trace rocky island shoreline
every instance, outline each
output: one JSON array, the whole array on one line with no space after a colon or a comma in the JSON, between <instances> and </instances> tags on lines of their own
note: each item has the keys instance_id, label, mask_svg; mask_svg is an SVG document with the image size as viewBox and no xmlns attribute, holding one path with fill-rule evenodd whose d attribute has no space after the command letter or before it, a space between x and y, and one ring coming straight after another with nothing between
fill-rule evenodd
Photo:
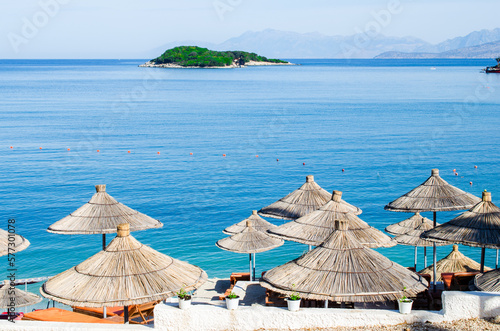
<instances>
[{"instance_id":1,"label":"rocky island shoreline","mask_svg":"<svg viewBox=\"0 0 500 331\"><path fill-rule=\"evenodd\" d=\"M213 69L236 68L240 68L248 66L273 66L294 65L298 65L293 63L287 62L289 63L278 63L259 61L261 62L254 61L250 61L242 65L236 64L234 63L230 65L220 66L183 66L176 64L172 63L162 64L157 64L153 62L149 61L145 63L138 66L143 67L166 68L196 68Z\"/></svg>"}]
</instances>

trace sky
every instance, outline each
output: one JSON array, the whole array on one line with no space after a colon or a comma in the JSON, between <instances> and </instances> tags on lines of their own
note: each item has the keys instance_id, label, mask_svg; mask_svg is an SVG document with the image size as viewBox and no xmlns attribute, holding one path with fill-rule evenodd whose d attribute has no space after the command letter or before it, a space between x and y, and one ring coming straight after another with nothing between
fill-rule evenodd
<instances>
[{"instance_id":1,"label":"sky","mask_svg":"<svg viewBox=\"0 0 500 331\"><path fill-rule=\"evenodd\" d=\"M170 42L179 41L202 41L219 43L248 31L260 31L268 28L301 33L317 32L326 35L351 35L363 29L377 18L384 19L382 34L389 36L414 36L435 44L447 39L465 35L473 31L500 27L496 10L499 0L458 0L452 1L432 0L312 0L308 1L284 0L189 0L185 1L155 0L0 0L0 58L7 59L66 58L134 58Z\"/></svg>"}]
</instances>

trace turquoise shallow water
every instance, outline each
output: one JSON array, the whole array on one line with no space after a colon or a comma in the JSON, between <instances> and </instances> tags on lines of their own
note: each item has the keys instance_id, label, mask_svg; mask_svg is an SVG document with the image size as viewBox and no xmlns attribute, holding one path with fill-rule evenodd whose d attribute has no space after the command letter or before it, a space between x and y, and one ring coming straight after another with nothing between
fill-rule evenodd
<instances>
[{"instance_id":1,"label":"turquoise shallow water","mask_svg":"<svg viewBox=\"0 0 500 331\"><path fill-rule=\"evenodd\" d=\"M385 60L295 60L302 66L233 69L169 70L136 67L143 60L64 60L18 61L1 60L0 65L0 221L6 229L8 218L16 218L16 230L31 241L31 247L17 255L18 278L54 275L67 269L99 251L101 236L67 236L46 233L47 227L87 202L93 194L95 184L107 184L107 191L120 202L162 221L164 228L132 233L137 239L166 254L199 265L212 277L227 277L230 272L247 269L247 255L223 251L214 246L215 241L225 236L221 230L247 217L251 212L275 201L300 186L308 174L313 174L320 185L329 191L336 189L343 191L345 200L363 209L362 219L380 230L412 215L383 211L383 206L423 182L430 174L430 168L439 168L444 179L461 189L479 196L484 189L491 191L495 203L500 195L499 176L500 75L486 75L478 72L492 61L476 60L391 61ZM285 246L257 255L257 273L295 258L305 251L306 246L287 241ZM409 267L413 262L413 247L398 247L378 250L396 262ZM461 247L461 251L479 261L480 249ZM438 213L438 222L446 222L461 212ZM487 265L495 267L495 251L487 250ZM452 247L438 248L438 258L444 257ZM281 220L268 219L274 224L283 224ZM5 277L7 265L5 260L2 271ZM452 175L455 168L460 176Z\"/></svg>"}]
</instances>

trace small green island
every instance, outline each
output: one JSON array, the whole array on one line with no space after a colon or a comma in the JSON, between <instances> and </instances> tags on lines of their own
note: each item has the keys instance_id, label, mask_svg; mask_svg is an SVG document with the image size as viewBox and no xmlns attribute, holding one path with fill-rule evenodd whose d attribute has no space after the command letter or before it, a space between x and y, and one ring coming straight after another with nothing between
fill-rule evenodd
<instances>
[{"instance_id":1,"label":"small green island","mask_svg":"<svg viewBox=\"0 0 500 331\"><path fill-rule=\"evenodd\" d=\"M162 55L143 64L139 67L185 68L233 68L246 66L267 65L293 65L292 63L277 59L269 59L258 54L241 51L215 51L195 46L180 46L165 51Z\"/></svg>"}]
</instances>

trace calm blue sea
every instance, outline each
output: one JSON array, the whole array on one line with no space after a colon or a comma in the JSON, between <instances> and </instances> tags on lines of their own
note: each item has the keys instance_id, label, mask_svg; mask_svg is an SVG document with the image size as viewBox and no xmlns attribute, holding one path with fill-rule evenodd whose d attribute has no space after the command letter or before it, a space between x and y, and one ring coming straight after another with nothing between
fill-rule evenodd
<instances>
[{"instance_id":1,"label":"calm blue sea","mask_svg":"<svg viewBox=\"0 0 500 331\"><path fill-rule=\"evenodd\" d=\"M0 225L6 229L8 218L16 219L16 231L31 241L31 246L17 255L17 278L56 275L100 251L100 235L65 236L47 233L46 228L87 202L95 192L94 184L106 184L108 192L119 201L163 222L164 228L132 233L138 240L168 255L200 266L212 277L227 277L231 272L247 270L247 255L219 250L214 243L224 236L223 229L298 188L310 173L325 190L343 190L345 200L363 209L362 219L380 230L412 215L385 211L383 206L421 183L430 175L431 168L439 168L443 178L453 185L478 196L486 189L492 192L494 202L500 202L500 75L480 73L480 69L495 62L486 60L291 60L301 66L255 67L236 69L158 69L137 67L146 60L0 60ZM287 241L282 247L257 255L257 273L282 264L302 254L308 247ZM413 247L399 246L378 251L404 266L413 265ZM460 246L460 250L476 260L480 258L480 249ZM438 222L448 221L461 212L438 213ZM495 267L495 250L487 250L487 265ZM452 248L438 248L438 258L444 257ZM3 278L7 273L7 261L0 262ZM268 219L277 225L285 221ZM418 269L423 268L421 255Z\"/></svg>"}]
</instances>

